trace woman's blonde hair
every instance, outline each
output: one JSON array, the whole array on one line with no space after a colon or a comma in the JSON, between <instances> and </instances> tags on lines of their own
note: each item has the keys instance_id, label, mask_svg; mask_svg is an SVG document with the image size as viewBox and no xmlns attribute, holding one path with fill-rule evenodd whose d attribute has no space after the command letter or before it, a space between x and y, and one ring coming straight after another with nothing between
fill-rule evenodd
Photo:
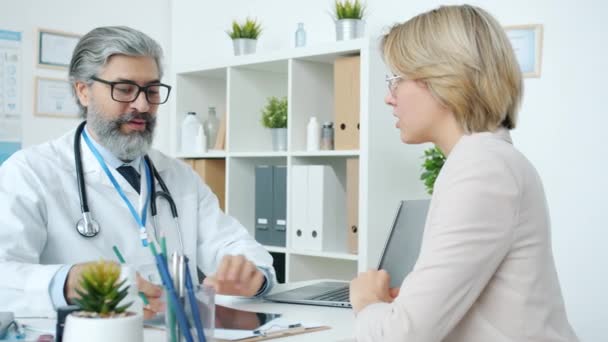
<instances>
[{"instance_id":1,"label":"woman's blonde hair","mask_svg":"<svg viewBox=\"0 0 608 342\"><path fill-rule=\"evenodd\" d=\"M503 29L495 19L486 11L470 5L444 6L419 15L404 23L395 25L382 39L381 48L386 62L393 71L409 79L422 81L427 85L434 97L453 112L456 119L467 133L489 131L493 131L500 126L512 129L516 127L517 114L523 89L521 72L509 41Z\"/></svg>"}]
</instances>

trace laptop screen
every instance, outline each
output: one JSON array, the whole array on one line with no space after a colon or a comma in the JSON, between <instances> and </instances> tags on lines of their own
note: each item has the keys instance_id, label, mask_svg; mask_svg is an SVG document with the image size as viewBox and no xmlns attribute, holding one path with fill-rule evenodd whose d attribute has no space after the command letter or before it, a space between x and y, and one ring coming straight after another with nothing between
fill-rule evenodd
<instances>
[{"instance_id":1,"label":"laptop screen","mask_svg":"<svg viewBox=\"0 0 608 342\"><path fill-rule=\"evenodd\" d=\"M391 275L391 287L400 287L403 281L413 268L417 260L420 250L425 223L429 205L429 200L409 200L401 202L395 218L378 268L386 270Z\"/></svg>"}]
</instances>

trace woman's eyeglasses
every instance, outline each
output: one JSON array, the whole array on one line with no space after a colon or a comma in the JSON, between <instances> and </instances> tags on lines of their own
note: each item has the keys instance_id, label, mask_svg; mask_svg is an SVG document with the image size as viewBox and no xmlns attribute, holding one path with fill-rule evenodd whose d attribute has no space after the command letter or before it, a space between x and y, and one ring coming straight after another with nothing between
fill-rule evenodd
<instances>
[{"instance_id":1,"label":"woman's eyeglasses","mask_svg":"<svg viewBox=\"0 0 608 342\"><path fill-rule=\"evenodd\" d=\"M393 96L396 89L401 80L403 80L403 77L399 75L393 75L386 75L385 81L386 80L389 91Z\"/></svg>"}]
</instances>

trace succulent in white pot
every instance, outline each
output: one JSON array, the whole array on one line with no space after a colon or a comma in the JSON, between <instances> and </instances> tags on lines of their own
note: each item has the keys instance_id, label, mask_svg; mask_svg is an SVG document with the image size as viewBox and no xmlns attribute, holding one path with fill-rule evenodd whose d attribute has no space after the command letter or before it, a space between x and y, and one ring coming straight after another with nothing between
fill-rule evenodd
<instances>
[{"instance_id":1,"label":"succulent in white pot","mask_svg":"<svg viewBox=\"0 0 608 342\"><path fill-rule=\"evenodd\" d=\"M126 310L134 303L124 303L125 299L129 293L129 287L126 283L128 279L120 280L121 268L117 263L106 261L100 261L86 266L81 274L80 287L76 291L81 298L72 298L73 302L82 309L67 316L63 338L63 342L100 342L104 341L121 342L143 342L143 317L141 312L134 312Z\"/></svg>"},{"instance_id":2,"label":"succulent in white pot","mask_svg":"<svg viewBox=\"0 0 608 342\"><path fill-rule=\"evenodd\" d=\"M363 37L365 29L365 22L363 18L366 11L366 6L359 1L361 0L341 0L343 1L335 0L335 11L336 39L337 41L355 39Z\"/></svg>"},{"instance_id":3,"label":"succulent in white pot","mask_svg":"<svg viewBox=\"0 0 608 342\"><path fill-rule=\"evenodd\" d=\"M258 38L262 32L261 25L256 19L246 18L244 23L240 23L234 20L232 24L232 30L227 32L233 42L234 54L237 56L255 53Z\"/></svg>"}]
</instances>

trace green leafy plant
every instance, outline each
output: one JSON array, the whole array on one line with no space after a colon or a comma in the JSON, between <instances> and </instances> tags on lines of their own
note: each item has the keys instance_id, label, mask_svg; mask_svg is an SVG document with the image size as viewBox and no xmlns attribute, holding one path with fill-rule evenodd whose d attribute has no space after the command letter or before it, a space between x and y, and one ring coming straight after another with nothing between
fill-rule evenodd
<instances>
[{"instance_id":1,"label":"green leafy plant","mask_svg":"<svg viewBox=\"0 0 608 342\"><path fill-rule=\"evenodd\" d=\"M262 123L264 127L271 128L287 128L287 97L278 98L273 96L273 97L268 98L268 103L262 111Z\"/></svg>"},{"instance_id":2,"label":"green leafy plant","mask_svg":"<svg viewBox=\"0 0 608 342\"><path fill-rule=\"evenodd\" d=\"M119 265L115 263L107 261L100 261L86 266L81 273L80 288L75 290L81 298L74 298L73 300L83 311L95 314L92 316L105 317L110 317L122 314L131 306L132 302L119 307L120 302L127 296L129 286L125 285L126 279L121 282L118 282L121 270Z\"/></svg>"},{"instance_id":3,"label":"green leafy plant","mask_svg":"<svg viewBox=\"0 0 608 342\"><path fill-rule=\"evenodd\" d=\"M232 31L226 31L228 35L229 35L231 39L257 39L262 32L261 25L256 19L246 18L245 23L241 24L235 20L232 23Z\"/></svg>"},{"instance_id":4,"label":"green leafy plant","mask_svg":"<svg viewBox=\"0 0 608 342\"><path fill-rule=\"evenodd\" d=\"M420 179L423 181L427 191L427 193L432 195L434 189L434 185L438 175L442 168L445 162L446 158L444 154L435 146L435 147L428 149L424 151L424 156L425 160L422 166L424 171L421 175Z\"/></svg>"},{"instance_id":5,"label":"green leafy plant","mask_svg":"<svg viewBox=\"0 0 608 342\"><path fill-rule=\"evenodd\" d=\"M345 0L341 1L335 0L335 16L338 20L345 19L362 19L364 15L367 7L358 0L350 1L352 0Z\"/></svg>"}]
</instances>

